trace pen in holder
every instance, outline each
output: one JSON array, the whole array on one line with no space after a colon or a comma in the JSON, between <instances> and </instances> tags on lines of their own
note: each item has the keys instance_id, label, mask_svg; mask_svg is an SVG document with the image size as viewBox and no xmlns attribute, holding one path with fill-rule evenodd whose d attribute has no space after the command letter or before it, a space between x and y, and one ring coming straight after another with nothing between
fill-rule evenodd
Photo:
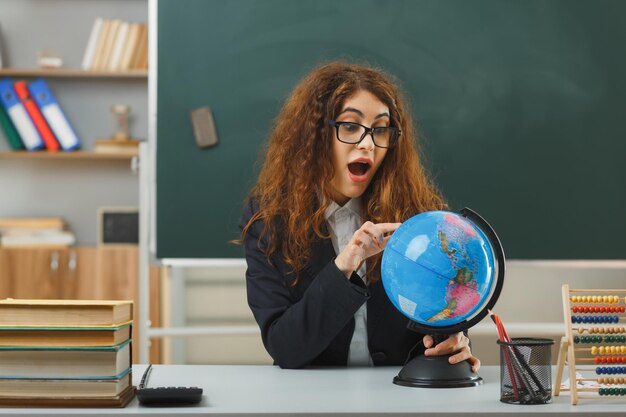
<instances>
[{"instance_id":1,"label":"pen in holder","mask_svg":"<svg viewBox=\"0 0 626 417\"><path fill-rule=\"evenodd\" d=\"M500 361L501 401L506 403L521 404L545 404L551 402L552 396L551 373L551 347L554 341L550 339L536 338L518 338L510 339L501 320L497 314L490 312L490 316L496 325L500 340L496 343L500 344Z\"/></svg>"},{"instance_id":2,"label":"pen in holder","mask_svg":"<svg viewBox=\"0 0 626 417\"><path fill-rule=\"evenodd\" d=\"M508 341L498 341L500 348L501 401L506 403L525 404L545 404L551 402L552 396L551 373L551 345L555 342L551 339L535 338L514 338Z\"/></svg>"}]
</instances>

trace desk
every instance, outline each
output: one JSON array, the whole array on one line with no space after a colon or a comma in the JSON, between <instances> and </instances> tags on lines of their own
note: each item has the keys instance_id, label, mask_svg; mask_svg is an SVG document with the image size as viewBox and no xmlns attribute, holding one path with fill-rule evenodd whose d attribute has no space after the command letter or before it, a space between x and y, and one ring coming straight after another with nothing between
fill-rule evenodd
<instances>
[{"instance_id":1,"label":"desk","mask_svg":"<svg viewBox=\"0 0 626 417\"><path fill-rule=\"evenodd\" d=\"M499 368L495 366L482 367L479 373L486 382L479 387L452 389L428 389L397 386L391 383L399 368L373 368L285 370L271 366L227 366L155 365L148 385L195 385L204 388L203 402L197 406L185 408L149 408L140 406L135 398L125 409L0 409L0 415L74 415L95 416L150 415L164 414L194 416L212 414L232 417L259 414L274 415L281 414L314 416L340 414L344 416L381 415L407 416L432 415L438 412L437 417L457 415L484 414L515 416L544 415L554 417L568 414L587 415L626 415L626 399L605 401L587 400L576 406L570 406L569 396L554 397L553 403L545 405L515 405L500 403L499 398ZM133 377L134 385L138 383L145 366L136 364Z\"/></svg>"}]
</instances>

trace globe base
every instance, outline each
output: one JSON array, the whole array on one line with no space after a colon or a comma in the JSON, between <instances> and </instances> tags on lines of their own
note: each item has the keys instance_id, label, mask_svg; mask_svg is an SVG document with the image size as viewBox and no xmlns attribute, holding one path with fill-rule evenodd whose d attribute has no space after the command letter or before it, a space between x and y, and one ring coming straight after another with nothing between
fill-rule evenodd
<instances>
[{"instance_id":1,"label":"globe base","mask_svg":"<svg viewBox=\"0 0 626 417\"><path fill-rule=\"evenodd\" d=\"M463 361L455 364L451 364L447 361L451 355L437 356L429 356L419 355L407 363L393 380L394 384L412 387L435 388L452 388L471 387L483 384L483 379L471 370L471 366L468 361Z\"/></svg>"}]
</instances>

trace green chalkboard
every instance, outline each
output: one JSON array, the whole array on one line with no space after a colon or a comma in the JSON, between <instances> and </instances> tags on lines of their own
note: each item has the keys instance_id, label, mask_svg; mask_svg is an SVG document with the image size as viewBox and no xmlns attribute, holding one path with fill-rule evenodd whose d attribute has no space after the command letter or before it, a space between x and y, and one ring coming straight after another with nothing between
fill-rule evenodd
<instances>
[{"instance_id":1,"label":"green chalkboard","mask_svg":"<svg viewBox=\"0 0 626 417\"><path fill-rule=\"evenodd\" d=\"M626 0L403 0L387 1L347 0L163 0L158 2L158 41L156 201L157 258L209 258L242 257L242 249L227 242L238 236L238 222L244 198L258 173L264 141L284 98L303 76L318 63L338 59L378 66L395 75L409 100L423 139L423 152L434 179L455 210L467 205L483 215L499 234L509 259L626 259L626 66ZM212 109L220 143L211 149L200 149L195 144L189 112L204 105Z\"/></svg>"}]
</instances>

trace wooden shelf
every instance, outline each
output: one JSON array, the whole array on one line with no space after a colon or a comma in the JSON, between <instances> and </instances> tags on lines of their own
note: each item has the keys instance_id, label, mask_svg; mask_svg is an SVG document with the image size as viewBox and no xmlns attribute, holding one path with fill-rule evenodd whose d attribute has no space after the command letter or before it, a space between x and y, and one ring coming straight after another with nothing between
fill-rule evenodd
<instances>
[{"instance_id":1,"label":"wooden shelf","mask_svg":"<svg viewBox=\"0 0 626 417\"><path fill-rule=\"evenodd\" d=\"M0 70L0 76L33 77L46 77L69 78L147 78L147 70L133 70L113 72L111 71L87 71L80 69L65 68L55 69L28 69L4 68Z\"/></svg>"},{"instance_id":2,"label":"wooden shelf","mask_svg":"<svg viewBox=\"0 0 626 417\"><path fill-rule=\"evenodd\" d=\"M39 151L2 151L0 154L0 158L13 159L33 159L54 160L58 159L91 160L129 160L138 155L131 155L115 153L109 153L85 151L55 152Z\"/></svg>"}]
</instances>

